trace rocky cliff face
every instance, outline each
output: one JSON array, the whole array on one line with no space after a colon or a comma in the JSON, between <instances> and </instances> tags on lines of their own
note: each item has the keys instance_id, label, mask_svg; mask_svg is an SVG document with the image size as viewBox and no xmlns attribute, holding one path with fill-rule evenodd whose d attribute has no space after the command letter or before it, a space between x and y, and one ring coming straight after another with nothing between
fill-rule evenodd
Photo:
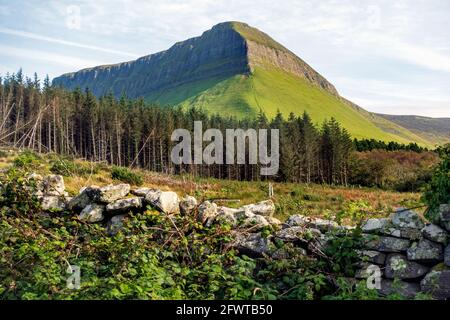
<instances>
[{"instance_id":1,"label":"rocky cliff face","mask_svg":"<svg viewBox=\"0 0 450 320\"><path fill-rule=\"evenodd\" d=\"M220 25L206 32L202 36L177 43L168 50L140 58L134 61L85 69L78 72L63 75L53 80L53 84L70 89L89 87L98 97L111 91L117 97L123 92L133 98L148 95L154 91L182 85L186 83L210 78L225 77L248 72L248 65L246 57L246 45L244 39L232 29Z\"/></svg>"},{"instance_id":2,"label":"rocky cliff face","mask_svg":"<svg viewBox=\"0 0 450 320\"><path fill-rule=\"evenodd\" d=\"M217 24L211 30L204 32L201 36L177 43L168 50L140 58L134 61L85 69L74 73L65 74L53 80L53 84L70 89L89 87L95 95L100 96L112 91L115 96L120 96L124 91L130 98L147 97L156 92L207 79L222 79L239 74L248 74L257 66L263 67L272 66L301 77L337 96L336 88L323 77L291 52L277 43L267 35L245 24L233 22Z\"/></svg>"}]
</instances>

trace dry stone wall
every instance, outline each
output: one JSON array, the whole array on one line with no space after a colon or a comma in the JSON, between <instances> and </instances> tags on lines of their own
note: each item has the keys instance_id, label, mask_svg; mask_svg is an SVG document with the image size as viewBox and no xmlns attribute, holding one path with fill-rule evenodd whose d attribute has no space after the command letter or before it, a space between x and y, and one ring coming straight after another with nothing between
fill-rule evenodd
<instances>
[{"instance_id":1,"label":"dry stone wall","mask_svg":"<svg viewBox=\"0 0 450 320\"><path fill-rule=\"evenodd\" d=\"M270 200L235 208L224 207L208 201L200 203L193 196L186 196L180 199L175 192L147 188L133 189L127 184L110 185L102 187L92 186L81 189L78 195L72 198L65 191L64 180L61 176L51 175L44 178L33 173L29 178L38 188L34 191L41 201L42 208L47 211L70 211L77 215L79 219L88 223L103 223L108 234L113 235L119 231L124 220L131 211L137 213L145 211L148 205L168 215L178 214L191 215L199 222L208 227L217 224L226 224L232 226L233 246L243 254L253 257L269 257L273 259L286 259L291 254L275 246L276 240L294 244L296 255L322 254L330 240L337 235L349 233L355 227L341 226L332 221L292 214L284 223L273 217L276 205ZM360 258L355 278L373 280L380 294L385 295L397 292L411 299L420 292L427 293L438 299L450 299L450 247L448 243L450 232L450 204L445 204L440 207L439 224L426 223L424 219L415 212L407 209L399 209L389 218L369 219L362 224L362 243L356 250ZM261 230L272 225L272 234L264 236ZM379 272L380 278L374 279L374 270Z\"/></svg>"}]
</instances>

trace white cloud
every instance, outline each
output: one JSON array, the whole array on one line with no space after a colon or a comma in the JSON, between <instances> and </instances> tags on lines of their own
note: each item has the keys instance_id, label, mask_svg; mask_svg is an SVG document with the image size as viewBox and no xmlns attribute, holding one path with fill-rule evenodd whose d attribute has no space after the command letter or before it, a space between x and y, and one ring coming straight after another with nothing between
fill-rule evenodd
<instances>
[{"instance_id":1,"label":"white cloud","mask_svg":"<svg viewBox=\"0 0 450 320\"><path fill-rule=\"evenodd\" d=\"M54 43L62 45L75 47L92 50L109 53L136 58L140 56L134 53L126 52L117 50L96 46L79 43L58 39L53 38L33 33L23 31L0 27L0 33L16 36L22 37Z\"/></svg>"},{"instance_id":2,"label":"white cloud","mask_svg":"<svg viewBox=\"0 0 450 320\"><path fill-rule=\"evenodd\" d=\"M450 83L450 1L446 0L364 0L285 0L281 3L273 0L105 0L48 0L43 6L41 1L33 0L21 6L24 15L16 15L7 22L0 21L0 26L7 27L11 34L26 39L46 41L49 45L48 52L52 51L52 44L70 46L92 50L92 59L104 62L112 57L101 53L123 54L132 57L134 52L142 55L166 49L174 43L200 34L218 22L236 20L247 22L272 36L301 57L328 78L332 78L339 91L349 98L355 98L363 107L378 108L385 106L411 106L411 111L436 113L450 115L448 90L443 83ZM71 5L78 5L81 11L81 29L76 31L66 28L67 8ZM15 2L10 2L7 9L17 11ZM353 79L353 84L342 82L340 78ZM418 85L418 79L421 75L427 80ZM57 38L50 37L49 34L60 34ZM19 30L33 30L28 34ZM20 65L6 61L6 65ZM24 59L32 59L33 57L18 56ZM376 94L367 88L376 88ZM63 62L60 55L55 61ZM78 61L77 65L84 65L83 61Z\"/></svg>"},{"instance_id":3,"label":"white cloud","mask_svg":"<svg viewBox=\"0 0 450 320\"><path fill-rule=\"evenodd\" d=\"M99 61L91 60L87 60L75 57L71 57L66 55L62 55L49 52L31 49L25 49L9 46L4 45L0 45L0 55L5 55L23 59L32 60L42 61L47 62L51 64L56 64L77 69L95 66L101 64Z\"/></svg>"}]
</instances>

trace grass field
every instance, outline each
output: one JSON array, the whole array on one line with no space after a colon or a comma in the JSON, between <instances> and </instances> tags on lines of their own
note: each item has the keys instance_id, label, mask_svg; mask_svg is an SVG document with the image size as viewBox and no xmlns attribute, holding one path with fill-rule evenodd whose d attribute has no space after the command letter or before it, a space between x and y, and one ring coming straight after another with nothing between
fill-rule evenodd
<instances>
[{"instance_id":1,"label":"grass field","mask_svg":"<svg viewBox=\"0 0 450 320\"><path fill-rule=\"evenodd\" d=\"M393 124L388 121L374 117L368 112L360 111L350 106L343 101L329 93L309 83L308 81L270 66L256 68L251 75L236 75L226 79L212 79L190 83L156 94L148 98L163 104L177 104L185 108L194 107L202 108L212 114L229 115L241 118L255 116L259 111L263 111L271 119L279 110L287 117L291 112L299 116L305 111L309 113L315 123L320 124L325 120L333 117L356 138L372 138L387 141L396 141L402 143L407 143L415 141L422 145L429 145L428 142L405 129Z\"/></svg>"},{"instance_id":2,"label":"grass field","mask_svg":"<svg viewBox=\"0 0 450 320\"><path fill-rule=\"evenodd\" d=\"M397 207L414 207L419 205L420 193L402 193L377 189L321 185L314 184L272 183L275 194L273 198L277 208L276 216L282 220L293 214L301 214L310 216L334 219L341 217L343 223L350 224L355 223L358 218L363 218L387 216ZM181 196L188 194L194 196L200 201L209 200L215 200L220 205L235 207L268 199L268 182L260 181L247 182L243 181L234 181L183 176L167 175L139 169L130 170L143 178L143 186L175 191ZM113 183L121 183L111 178L111 167L105 164L92 163L81 160L73 160L77 168L82 168L84 173L65 176L66 190L73 195L78 194L79 189L85 186L94 185L102 186ZM51 173L51 166L62 159L58 156L51 154L49 155L41 155L40 159L31 164L29 171L45 174ZM14 165L15 154L0 152L0 170L4 170Z\"/></svg>"}]
</instances>

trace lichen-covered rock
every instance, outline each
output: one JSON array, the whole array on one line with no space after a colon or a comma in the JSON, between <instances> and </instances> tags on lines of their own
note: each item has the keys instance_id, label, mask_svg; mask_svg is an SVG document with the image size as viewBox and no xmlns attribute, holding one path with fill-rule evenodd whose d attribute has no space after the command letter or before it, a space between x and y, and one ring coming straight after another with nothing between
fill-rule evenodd
<instances>
[{"instance_id":1,"label":"lichen-covered rock","mask_svg":"<svg viewBox=\"0 0 450 320\"><path fill-rule=\"evenodd\" d=\"M130 191L130 185L128 184L119 184L117 185L111 185L103 187L98 190L98 201L104 203L110 203L117 200L121 199L128 195Z\"/></svg>"},{"instance_id":2,"label":"lichen-covered rock","mask_svg":"<svg viewBox=\"0 0 450 320\"><path fill-rule=\"evenodd\" d=\"M139 197L143 197L145 198L148 193L153 190L156 190L149 188L145 187L143 188L133 189L131 190L131 194L132 194Z\"/></svg>"},{"instance_id":3,"label":"lichen-covered rock","mask_svg":"<svg viewBox=\"0 0 450 320\"><path fill-rule=\"evenodd\" d=\"M234 209L228 208L232 210L234 215L237 220L241 222L249 218L252 218L256 215L249 210L247 210L242 208L236 209Z\"/></svg>"},{"instance_id":4,"label":"lichen-covered rock","mask_svg":"<svg viewBox=\"0 0 450 320\"><path fill-rule=\"evenodd\" d=\"M424 223L421 218L416 212L402 208L401 208L397 210L397 211L392 217L392 224L397 227L400 228L404 228L421 229L425 227Z\"/></svg>"},{"instance_id":5,"label":"lichen-covered rock","mask_svg":"<svg viewBox=\"0 0 450 320\"><path fill-rule=\"evenodd\" d=\"M233 209L224 207L219 207L218 210L217 214L214 219L214 223L222 225L224 224L232 226L236 226L238 222L234 214Z\"/></svg>"},{"instance_id":6,"label":"lichen-covered rock","mask_svg":"<svg viewBox=\"0 0 450 320\"><path fill-rule=\"evenodd\" d=\"M381 287L379 291L378 289L380 295L387 296L393 294L399 294L403 297L409 299L413 299L420 291L420 286L418 283L401 281L402 280L395 280L381 279Z\"/></svg>"},{"instance_id":7,"label":"lichen-covered rock","mask_svg":"<svg viewBox=\"0 0 450 320\"><path fill-rule=\"evenodd\" d=\"M450 204L441 204L439 208L439 217L441 224L441 226L445 228L449 233L450 231Z\"/></svg>"},{"instance_id":8,"label":"lichen-covered rock","mask_svg":"<svg viewBox=\"0 0 450 320\"><path fill-rule=\"evenodd\" d=\"M433 270L427 274L421 282L421 290L427 293L431 293L434 298L443 300L450 298L450 270Z\"/></svg>"},{"instance_id":9,"label":"lichen-covered rock","mask_svg":"<svg viewBox=\"0 0 450 320\"><path fill-rule=\"evenodd\" d=\"M265 217L265 218L270 225L277 227L282 225L282 223L279 219L272 217L269 216Z\"/></svg>"},{"instance_id":10,"label":"lichen-covered rock","mask_svg":"<svg viewBox=\"0 0 450 320\"><path fill-rule=\"evenodd\" d=\"M373 250L357 250L357 252L361 260L367 262L380 265L384 265L385 263L386 258L386 254Z\"/></svg>"},{"instance_id":11,"label":"lichen-covered rock","mask_svg":"<svg viewBox=\"0 0 450 320\"><path fill-rule=\"evenodd\" d=\"M247 255L251 257L260 257L266 254L269 254L271 250L271 241L269 237L266 238L261 235L261 233L252 233L248 234L238 234L236 239L234 245L241 253Z\"/></svg>"},{"instance_id":12,"label":"lichen-covered rock","mask_svg":"<svg viewBox=\"0 0 450 320\"><path fill-rule=\"evenodd\" d=\"M86 187L81 189L79 194L73 198L69 201L67 206L68 210L73 211L80 211L90 204L98 200L98 196L100 187L94 186L89 186L91 187Z\"/></svg>"},{"instance_id":13,"label":"lichen-covered rock","mask_svg":"<svg viewBox=\"0 0 450 320\"><path fill-rule=\"evenodd\" d=\"M65 191L65 189L64 178L60 175L50 175L46 177L45 177L43 181L43 191L44 195L53 196L62 196L67 195Z\"/></svg>"},{"instance_id":14,"label":"lichen-covered rock","mask_svg":"<svg viewBox=\"0 0 450 320\"><path fill-rule=\"evenodd\" d=\"M444 263L448 266L450 266L450 244L446 247L444 255Z\"/></svg>"},{"instance_id":15,"label":"lichen-covered rock","mask_svg":"<svg viewBox=\"0 0 450 320\"><path fill-rule=\"evenodd\" d=\"M129 197L131 198L120 199L110 203L106 205L106 211L111 214L125 213L126 212L134 210L141 209L143 205L143 202L141 197Z\"/></svg>"},{"instance_id":16,"label":"lichen-covered rock","mask_svg":"<svg viewBox=\"0 0 450 320\"><path fill-rule=\"evenodd\" d=\"M192 214L197 207L198 204L196 198L191 196L184 196L180 201L179 205L181 214L186 215L188 215Z\"/></svg>"},{"instance_id":17,"label":"lichen-covered rock","mask_svg":"<svg viewBox=\"0 0 450 320\"><path fill-rule=\"evenodd\" d=\"M292 227L286 228L279 231L275 234L275 238L288 242L293 241L297 241L303 238L303 233L305 232L305 228L303 227L298 226L294 226Z\"/></svg>"},{"instance_id":18,"label":"lichen-covered rock","mask_svg":"<svg viewBox=\"0 0 450 320\"><path fill-rule=\"evenodd\" d=\"M271 254L271 257L276 260L281 260L290 259L301 256L306 257L308 252L304 249L299 247L294 247L289 250L288 249L283 247L276 250Z\"/></svg>"},{"instance_id":19,"label":"lichen-covered rock","mask_svg":"<svg viewBox=\"0 0 450 320\"><path fill-rule=\"evenodd\" d=\"M383 234L395 237L401 238L405 238L411 240L418 240L422 239L422 233L420 229L408 228L402 228L386 227L380 232Z\"/></svg>"},{"instance_id":20,"label":"lichen-covered rock","mask_svg":"<svg viewBox=\"0 0 450 320\"><path fill-rule=\"evenodd\" d=\"M208 201L204 201L198 208L198 214L197 219L199 223L206 224L209 228L213 222L218 213L218 208L216 204Z\"/></svg>"},{"instance_id":21,"label":"lichen-covered rock","mask_svg":"<svg viewBox=\"0 0 450 320\"><path fill-rule=\"evenodd\" d=\"M105 206L100 204L90 204L84 208L78 216L78 219L85 221L89 223L94 223L98 222L103 221L104 218Z\"/></svg>"},{"instance_id":22,"label":"lichen-covered rock","mask_svg":"<svg viewBox=\"0 0 450 320\"><path fill-rule=\"evenodd\" d=\"M384 252L391 252L396 253L406 251L410 246L410 241L406 239L402 239L391 237L379 236L367 234L363 234L363 244L366 249L374 250Z\"/></svg>"},{"instance_id":23,"label":"lichen-covered rock","mask_svg":"<svg viewBox=\"0 0 450 320\"><path fill-rule=\"evenodd\" d=\"M111 218L108 222L107 224L106 231L108 235L113 236L115 235L123 229L123 225L124 221L127 217L128 216L124 214L122 215L116 215Z\"/></svg>"},{"instance_id":24,"label":"lichen-covered rock","mask_svg":"<svg viewBox=\"0 0 450 320\"><path fill-rule=\"evenodd\" d=\"M407 256L408 260L415 261L423 262L423 263L443 261L443 245L424 239L423 240L413 243L407 251Z\"/></svg>"},{"instance_id":25,"label":"lichen-covered rock","mask_svg":"<svg viewBox=\"0 0 450 320\"><path fill-rule=\"evenodd\" d=\"M389 223L389 219L385 218L370 218L363 223L362 227L361 227L363 232L368 233L378 233L385 229L387 227Z\"/></svg>"},{"instance_id":26,"label":"lichen-covered rock","mask_svg":"<svg viewBox=\"0 0 450 320\"><path fill-rule=\"evenodd\" d=\"M268 200L253 204L247 205L242 207L242 209L247 210L256 215L269 216L273 216L273 215L275 211L275 206L272 200Z\"/></svg>"},{"instance_id":27,"label":"lichen-covered rock","mask_svg":"<svg viewBox=\"0 0 450 320\"><path fill-rule=\"evenodd\" d=\"M285 223L286 225L291 227L298 226L302 227L303 226L307 226L308 222L309 224L309 219L305 216L297 214L293 215L291 215L286 221Z\"/></svg>"},{"instance_id":28,"label":"lichen-covered rock","mask_svg":"<svg viewBox=\"0 0 450 320\"><path fill-rule=\"evenodd\" d=\"M320 231L325 233L326 232L334 230L337 228L338 228L338 224L335 222L334 221L317 218L311 218L309 223L308 226L312 228L320 230Z\"/></svg>"},{"instance_id":29,"label":"lichen-covered rock","mask_svg":"<svg viewBox=\"0 0 450 320\"><path fill-rule=\"evenodd\" d=\"M164 213L169 214L175 214L179 213L180 208L179 203L179 197L175 192L169 191L151 190L153 191L148 192L145 198L146 201L156 208Z\"/></svg>"},{"instance_id":30,"label":"lichen-covered rock","mask_svg":"<svg viewBox=\"0 0 450 320\"><path fill-rule=\"evenodd\" d=\"M66 209L66 203L64 198L60 196L44 196L40 198L41 204L41 206L42 210L47 211L62 211Z\"/></svg>"},{"instance_id":31,"label":"lichen-covered rock","mask_svg":"<svg viewBox=\"0 0 450 320\"><path fill-rule=\"evenodd\" d=\"M265 227L269 226L268 222L263 216L259 215L253 215L255 216L246 219L241 223L240 227L245 228L247 228L249 232L250 231L255 232L260 230Z\"/></svg>"},{"instance_id":32,"label":"lichen-covered rock","mask_svg":"<svg viewBox=\"0 0 450 320\"><path fill-rule=\"evenodd\" d=\"M422 229L423 236L428 239L432 241L444 244L448 243L447 242L447 232L438 226L433 224L428 225Z\"/></svg>"},{"instance_id":33,"label":"lichen-covered rock","mask_svg":"<svg viewBox=\"0 0 450 320\"><path fill-rule=\"evenodd\" d=\"M389 254L386 260L385 277L391 279L397 278L400 279L414 279L419 278L426 274L429 270L429 268L415 262L409 261L407 259L404 255L396 254Z\"/></svg>"},{"instance_id":34,"label":"lichen-covered rock","mask_svg":"<svg viewBox=\"0 0 450 320\"><path fill-rule=\"evenodd\" d=\"M379 273L380 271L380 276L383 276L383 272L380 268L379 266L373 264L365 263L361 265L361 268L356 270L355 273L355 278L358 279L366 279L370 277L374 276L375 271L376 269Z\"/></svg>"}]
</instances>

